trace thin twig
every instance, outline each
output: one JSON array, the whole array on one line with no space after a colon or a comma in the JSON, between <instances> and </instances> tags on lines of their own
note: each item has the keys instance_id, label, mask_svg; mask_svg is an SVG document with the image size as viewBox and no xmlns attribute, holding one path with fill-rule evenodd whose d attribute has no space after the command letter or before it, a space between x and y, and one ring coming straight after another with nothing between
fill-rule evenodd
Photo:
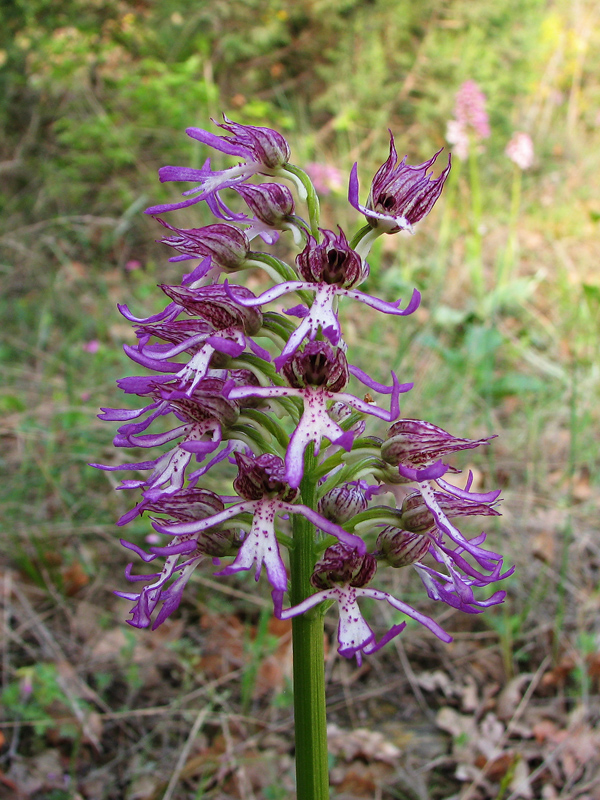
<instances>
[{"instance_id":1,"label":"thin twig","mask_svg":"<svg viewBox=\"0 0 600 800\"><path fill-rule=\"evenodd\" d=\"M181 751L173 772L162 800L171 800L172 796L186 763L193 744L212 707L207 705L199 711L193 724L187 739Z\"/></svg>"}]
</instances>

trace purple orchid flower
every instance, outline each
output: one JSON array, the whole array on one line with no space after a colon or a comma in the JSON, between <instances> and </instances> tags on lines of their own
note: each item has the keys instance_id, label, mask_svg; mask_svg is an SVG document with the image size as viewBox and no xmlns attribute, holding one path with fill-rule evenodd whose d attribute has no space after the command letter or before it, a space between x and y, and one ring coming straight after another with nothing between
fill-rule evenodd
<instances>
[{"instance_id":1,"label":"purple orchid flower","mask_svg":"<svg viewBox=\"0 0 600 800\"><path fill-rule=\"evenodd\" d=\"M341 541L326 549L322 557L316 564L311 581L312 586L320 590L296 606L283 610L276 600L275 614L281 619L288 619L306 612L326 600L336 600L339 611L338 640L338 653L346 658L356 657L358 664L362 664L362 654L369 655L380 649L403 630L406 623L395 625L377 642L373 631L363 617L358 606L357 598L366 597L386 601L389 605L422 624L447 643L453 639L434 621L386 592L366 587L377 570L376 560L371 554L357 552Z\"/></svg>"},{"instance_id":2,"label":"purple orchid flower","mask_svg":"<svg viewBox=\"0 0 600 800\"><path fill-rule=\"evenodd\" d=\"M305 281L287 281L276 286L251 301L238 297L230 286L231 298L248 308L272 302L285 294L302 290L315 291L315 298L309 310L304 306L298 306L286 312L301 317L302 321L290 337L282 352L273 362L278 370L294 353L306 336L312 342L320 332L332 345L337 346L341 339L341 330L338 316L334 309L335 297L349 297L385 313L398 316L405 316L414 312L420 304L420 293L415 289L407 306L403 309L399 308L401 300L390 304L352 288L365 280L369 273L368 266L356 251L351 249L341 228L338 236L331 231L323 230L324 241L319 245L311 235L306 246L296 259L299 272Z\"/></svg>"},{"instance_id":3,"label":"purple orchid flower","mask_svg":"<svg viewBox=\"0 0 600 800\"><path fill-rule=\"evenodd\" d=\"M266 361L271 360L268 352L254 343L250 337L259 332L262 325L262 315L257 309L244 307L232 301L225 288L219 284L213 284L208 286L193 288L161 285L161 289L174 301L173 305L190 316L194 315L202 319L171 320L155 322L138 327L137 334L140 341L137 348L125 345L124 350L133 361L151 369L174 374L189 395L200 381L209 374L209 366L215 366L219 355L226 360L240 355L248 346L257 355ZM184 352L190 353L192 357L186 364L168 360ZM248 299L254 298L254 293L242 286L236 286L236 292ZM156 344L147 344L152 336L168 341L172 345Z\"/></svg>"},{"instance_id":4,"label":"purple orchid flower","mask_svg":"<svg viewBox=\"0 0 600 800\"><path fill-rule=\"evenodd\" d=\"M181 255L172 257L169 261L176 262L189 260L194 258L211 259L206 264L205 272L195 278L208 278L215 282L222 272L230 273L239 271L245 267L250 251L250 245L246 234L235 226L223 223L219 223L196 229L180 229L170 225L158 217L157 222L179 235L156 240L161 243L166 244L181 252Z\"/></svg>"},{"instance_id":5,"label":"purple orchid flower","mask_svg":"<svg viewBox=\"0 0 600 800\"><path fill-rule=\"evenodd\" d=\"M235 187L235 191L243 198L254 216L245 232L247 238L251 240L258 235L268 244L275 244L279 238L279 230L291 229L296 243L300 242L300 228L294 221L295 204L291 192L287 186L276 183L264 183L259 185L245 184ZM307 223L300 222L305 228Z\"/></svg>"},{"instance_id":6,"label":"purple orchid flower","mask_svg":"<svg viewBox=\"0 0 600 800\"><path fill-rule=\"evenodd\" d=\"M146 210L146 214L157 214L188 207L205 199L212 212L217 216L223 218L223 214L229 214L227 218L232 219L236 217L220 200L218 192L226 188L234 187L246 181L255 174L279 175L290 157L290 147L282 135L272 129L235 123L224 116L224 123L214 123L219 127L227 131L230 136L219 136L199 128L187 128L186 133L191 137L214 149L239 158L245 162L233 167L219 171L212 171L209 158L201 169L169 166L163 167L159 170L160 181L192 181L199 185L183 193L190 198L178 203L154 206Z\"/></svg>"},{"instance_id":7,"label":"purple orchid flower","mask_svg":"<svg viewBox=\"0 0 600 800\"><path fill-rule=\"evenodd\" d=\"M451 157L448 158L448 164L437 179L431 179L432 173L426 172L435 162L441 150L428 160L417 166L406 165L406 155L399 164L393 136L390 130L390 151L388 159L379 169L373 178L366 206L360 205L359 198L358 165L354 164L350 177L348 198L351 205L362 213L371 227L378 228L387 233L395 233L405 229L413 234L413 226L429 213L440 195L451 168Z\"/></svg>"},{"instance_id":8,"label":"purple orchid flower","mask_svg":"<svg viewBox=\"0 0 600 800\"><path fill-rule=\"evenodd\" d=\"M195 535L211 527L224 524L242 513L251 513L253 517L251 529L245 538L234 562L215 575L228 575L255 567L255 580L259 579L263 564L274 593L274 598L280 598L287 587L287 573L280 554L275 528L275 520L278 514L301 514L323 531L345 542L352 548L364 553L366 548L363 541L304 505L292 504L298 495L298 490L288 484L282 460L270 454L264 454L256 458L235 452L239 473L233 485L240 496L240 501L219 513L197 522L187 522L166 526L155 522L154 526L157 531L175 536Z\"/></svg>"},{"instance_id":9,"label":"purple orchid flower","mask_svg":"<svg viewBox=\"0 0 600 800\"><path fill-rule=\"evenodd\" d=\"M182 439L174 448L152 461L118 465L90 464L95 467L107 471L132 470L153 470L147 480L124 480L119 489L144 488L146 497L153 499L160 494L178 492L184 487L185 471L194 454L199 460L217 450L222 440L222 426L229 426L235 422L239 413L239 405L223 395L224 381L216 378L206 378L199 382L193 393L189 394L180 390L178 382L161 382L151 383L142 378L142 386L150 391L158 401L133 412L127 410L105 409L99 417L104 420L127 420L126 424L120 427L113 443L117 447L136 447L149 448ZM172 412L182 424L166 432L155 434L142 434L157 417ZM142 416L148 410L152 412L146 420L135 424L129 421Z\"/></svg>"},{"instance_id":10,"label":"purple orchid flower","mask_svg":"<svg viewBox=\"0 0 600 800\"><path fill-rule=\"evenodd\" d=\"M234 554L241 545L240 533L234 529L210 528L199 533L181 537L175 537L165 546L153 546L149 554L134 544L121 539L121 544L141 557L143 561L149 562L160 556L166 557L162 571L151 575L131 575L132 564L127 565L126 578L132 582L153 581L138 593L132 592L114 592L117 596L136 602L131 610L132 619L127 622L134 627L142 628L150 626L152 614L158 605L163 604L152 626L153 631L178 607L185 587L196 567L209 556L214 562L224 556ZM224 509L224 504L218 496L206 490L190 489L175 497L164 495L148 505L148 510L169 514L179 519L200 519L212 516ZM175 577L171 585L166 585ZM185 558L180 564L181 557Z\"/></svg>"},{"instance_id":11,"label":"purple orchid flower","mask_svg":"<svg viewBox=\"0 0 600 800\"><path fill-rule=\"evenodd\" d=\"M391 394L390 411L386 410L341 391L347 383L349 372L347 362L341 349L334 350L324 342L317 341L307 344L302 353L298 352L284 365L283 372L290 386L253 387L241 387L232 389L227 396L238 401L250 396L263 398L300 397L304 403L303 414L291 438L285 457L286 479L291 487L298 487L302 479L304 466L304 452L309 443L313 442L316 456L323 438L350 451L356 431L345 431L329 416L327 407L330 402L342 402L363 413L387 420L393 420L399 414L399 394L412 389L412 384L401 385L392 372L393 387L383 387ZM368 383L369 388L373 388L374 383Z\"/></svg>"},{"instance_id":12,"label":"purple orchid flower","mask_svg":"<svg viewBox=\"0 0 600 800\"><path fill-rule=\"evenodd\" d=\"M472 477L471 472L465 490L456 489L441 478L450 469L439 458L450 453L487 444L492 437L476 440L456 438L439 427L423 421L406 419L397 421L389 430L389 438L381 447L382 456L389 463L396 464L400 475L416 482L422 499L424 508L412 498L404 512L417 511L417 519L407 514L403 521L408 523L413 532L424 524L428 527L429 552L446 567L449 575L442 575L421 564L418 571L431 597L446 602L470 613L476 613L473 608L481 605L482 601L475 601L471 586L483 586L509 576L513 569L501 574L502 560L499 554L486 550L480 546L485 539L485 533L469 541L451 522L448 517L475 514L496 514L490 506L498 499L499 492L471 493ZM482 569L488 571L487 576L473 568L462 553L468 553ZM443 541L444 534L454 544L454 548L446 546ZM436 482L445 492L435 492L431 481ZM505 596L502 592L492 596L500 603ZM470 577L465 578L457 571L457 566ZM440 580L453 587L450 592ZM414 541L415 553L419 548ZM489 510L483 511L481 504Z\"/></svg>"}]
</instances>

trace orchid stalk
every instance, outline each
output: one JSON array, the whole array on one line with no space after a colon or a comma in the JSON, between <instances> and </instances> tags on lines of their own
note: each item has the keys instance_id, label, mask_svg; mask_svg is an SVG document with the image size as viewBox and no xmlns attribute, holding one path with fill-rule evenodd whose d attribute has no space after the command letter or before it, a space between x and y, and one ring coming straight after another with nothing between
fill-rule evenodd
<instances>
[{"instance_id":1,"label":"orchid stalk","mask_svg":"<svg viewBox=\"0 0 600 800\"><path fill-rule=\"evenodd\" d=\"M129 625L154 629L177 611L193 571L212 567L218 577L247 572L270 587L276 617L292 620L298 800L324 800L329 796L322 618L331 605L338 608L337 653L360 663L402 632L406 624L402 619L383 632L373 630L360 613L364 596L388 604L405 619L415 620L445 643L452 638L433 618L373 584L379 569L415 567L428 598L469 614L504 601L505 592L484 590L513 572L502 568L502 556L483 547L485 533L468 540L453 522L458 516L497 516L498 492L479 493L454 487L443 476L457 470L445 461L455 452L488 445L489 439L461 439L426 421L400 418L400 398L413 387L392 372L387 383L380 383L349 361L338 310L340 304L355 302L393 318L412 314L420 305L420 292L389 303L358 290L369 274L368 251L378 236L413 230L438 200L450 171L450 158L436 179L431 172L439 152L415 167L398 158L391 132L389 157L374 176L366 202L361 204L357 164L350 173L348 200L364 219L354 235L320 228L318 195L306 172L290 162L290 146L278 132L224 120L225 137L192 127L187 133L205 145L241 160L236 166L214 171L208 158L202 168L163 167L160 180L192 182L182 201L152 207L146 211L173 234L160 240L178 253L169 260L196 262L179 284L159 286L169 301L162 312L138 318L125 304L118 309L135 327L137 345L124 345L127 355L150 374L119 380L122 391L143 399L136 409L103 408L100 418L121 423L114 440L115 448L162 448L148 460L92 465L102 470L134 472L118 488L142 493L134 507L119 518L120 527L147 513L163 543L144 548L122 539L122 544L153 570L139 574L129 563L125 578L142 589L115 592L131 603ZM201 228L181 229L157 216L205 202L219 222ZM230 470L232 493L219 495L202 487L204 477L217 464ZM299 251L293 265L254 247L256 240L270 247L284 234ZM274 285L257 297L243 285L243 271L262 267ZM285 294L295 294L300 302L282 314L270 307ZM390 426L384 440L364 435L370 421ZM370 392L361 399L347 390L352 375ZM397 486L413 483L415 490L397 502ZM295 188L307 218L300 217L289 184Z\"/></svg>"}]
</instances>

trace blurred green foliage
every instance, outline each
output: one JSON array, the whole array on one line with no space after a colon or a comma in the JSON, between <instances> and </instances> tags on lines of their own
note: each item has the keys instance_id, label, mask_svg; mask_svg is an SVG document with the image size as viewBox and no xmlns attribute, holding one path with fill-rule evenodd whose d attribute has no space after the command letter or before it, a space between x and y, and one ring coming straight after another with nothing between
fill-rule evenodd
<instances>
[{"instance_id":1,"label":"blurred green foliage","mask_svg":"<svg viewBox=\"0 0 600 800\"><path fill-rule=\"evenodd\" d=\"M160 163L200 163L208 155L182 135L186 126L204 126L223 110L240 122L273 125L302 140L300 157L315 157L325 149L335 152L351 150L369 167L383 156L388 126L397 133L399 147L421 156L444 144L445 123L451 114L456 88L467 78L475 78L485 90L495 133L489 151L501 151L520 115L524 100L546 105L551 92L572 92L595 65L588 57L584 67L577 55L586 42L568 26L568 1L549 5L543 0L500 0L490 3L395 0L347 0L334 8L324 0L243 0L239 2L108 0L70 0L58 4L50 0L15 0L0 7L0 168L4 178L0 198L3 226L10 230L33 221L77 214L120 216L151 188L154 201L162 199L154 177ZM126 227L128 237L141 244L137 221ZM560 50L550 86L546 69Z\"/></svg>"}]
</instances>

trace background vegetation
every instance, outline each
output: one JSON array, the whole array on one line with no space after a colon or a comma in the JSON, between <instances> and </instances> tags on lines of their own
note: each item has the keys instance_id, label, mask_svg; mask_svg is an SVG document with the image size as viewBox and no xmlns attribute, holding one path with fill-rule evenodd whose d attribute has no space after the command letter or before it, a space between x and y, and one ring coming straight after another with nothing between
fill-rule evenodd
<instances>
[{"instance_id":1,"label":"background vegetation","mask_svg":"<svg viewBox=\"0 0 600 800\"><path fill-rule=\"evenodd\" d=\"M173 199L178 190L155 179L161 164L199 165L208 155L183 133L186 126L208 127L223 111L238 122L274 126L291 141L295 163L315 162L338 167L343 176L324 200L324 225L340 221L349 232L361 223L345 202L347 174L358 159L364 197L372 174L387 155L388 127L395 133L398 151L417 164L443 145L457 89L467 79L476 80L487 96L492 134L476 157L483 209L474 216L474 173L455 162L454 184L413 238L385 237L373 251L369 288L393 300L415 285L425 294L419 314L385 330L365 310L345 321L353 363L367 365L383 381L391 368L416 384L402 409L467 437L498 433L491 452L459 465L474 469L480 486L503 488L503 517L489 537L518 566L504 607L471 621L452 614L443 623L457 635L453 647L443 648L415 628L360 670L333 657L328 665L331 718L341 729L376 728L387 738L345 750L332 732L332 776L338 797L427 798L592 798L599 791L598 684L600 669L598 510L600 298L597 177L600 166L600 8L594 0L342 0L193 0L13 0L0 6L0 363L0 418L4 628L1 786L34 798L288 797L292 794L288 631L271 623L262 597L243 579L219 584L201 576L175 619L154 634L125 629L126 604L110 595L122 585L125 562L114 521L131 504L86 463L112 458L111 430L96 420L97 407L120 405L114 380L131 371L119 346L133 335L114 309L117 301L148 314L159 301L154 284L178 279L143 208ZM531 134L537 158L524 176L518 217L510 210L516 170L503 151L515 129ZM402 575L396 588L425 608L418 585ZM177 222L201 227L210 220L197 205ZM131 535L143 542L148 523L133 522Z\"/></svg>"}]
</instances>

